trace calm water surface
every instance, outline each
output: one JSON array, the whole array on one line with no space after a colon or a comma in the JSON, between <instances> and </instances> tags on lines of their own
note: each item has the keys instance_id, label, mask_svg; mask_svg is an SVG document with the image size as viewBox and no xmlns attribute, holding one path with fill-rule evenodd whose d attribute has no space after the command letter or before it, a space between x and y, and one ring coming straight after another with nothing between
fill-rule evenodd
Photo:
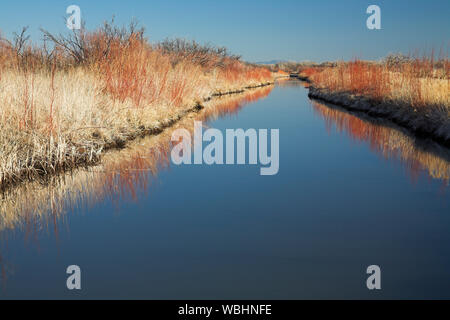
<instances>
[{"instance_id":1,"label":"calm water surface","mask_svg":"<svg viewBox=\"0 0 450 320\"><path fill-rule=\"evenodd\" d=\"M120 156L111 156L99 170L65 176L53 185L26 189L3 198L0 237L1 298L42 298L235 299L373 298L450 298L450 200L448 182L450 175L449 151L430 142L414 139L401 130L381 121L350 114L336 107L310 101L301 83L287 82L275 87L272 92L247 98L246 102L257 100L243 107L234 101L223 111L209 116L208 126L222 130L241 128L280 128L280 173L275 176L259 176L259 166L175 166L168 163L164 138L145 139L134 148L120 152ZM82 291L73 293L66 289L66 267L73 264L82 268ZM382 290L375 292L366 289L366 267L374 264L382 267ZM183 125L192 125L193 118L184 121Z\"/></svg>"}]
</instances>

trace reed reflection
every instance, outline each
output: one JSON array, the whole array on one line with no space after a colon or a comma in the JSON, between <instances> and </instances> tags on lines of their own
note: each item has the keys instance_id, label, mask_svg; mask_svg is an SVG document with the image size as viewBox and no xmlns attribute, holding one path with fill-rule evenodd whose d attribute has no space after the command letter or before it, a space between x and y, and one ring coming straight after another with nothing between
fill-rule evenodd
<instances>
[{"instance_id":1,"label":"reed reflection","mask_svg":"<svg viewBox=\"0 0 450 320\"><path fill-rule=\"evenodd\" d=\"M190 114L174 125L156 136L146 137L132 143L122 150L106 153L99 165L87 168L78 169L62 175L50 177L45 182L39 181L24 184L0 194L0 231L20 229L29 237L37 230L54 230L57 234L58 221L64 221L63 216L65 212L84 206L89 206L100 201L138 200L138 192L147 192L152 178L156 176L159 170L170 166L171 137L174 130L183 128L193 132L194 128L194 120L206 122L230 114L236 113L247 104L256 101L269 95L273 87L269 86L248 91L242 94L225 96L205 103L204 108L198 112Z\"/></svg>"},{"instance_id":2,"label":"reed reflection","mask_svg":"<svg viewBox=\"0 0 450 320\"><path fill-rule=\"evenodd\" d=\"M314 112L324 120L328 131L331 132L334 126L338 132L346 132L351 139L368 143L372 150L386 159L392 160L395 159L399 160L407 169L413 181L417 180L421 172L425 172L430 178L442 181L448 187L450 176L450 154L449 150L430 140L424 140L410 135L407 131L385 121L371 118L362 114L354 115L337 106L317 102L313 100L312 104Z\"/></svg>"},{"instance_id":3,"label":"reed reflection","mask_svg":"<svg viewBox=\"0 0 450 320\"><path fill-rule=\"evenodd\" d=\"M170 166L171 139L173 131L180 128L188 129L192 134L194 130L194 121L210 121L226 115L236 113L247 104L263 98L269 95L273 88L269 86L251 90L241 94L221 97L205 103L204 109L187 115L181 120L158 135L142 138L131 143L123 150L109 152L103 155L100 165L84 168L80 168L68 173L51 177L44 181L29 182L8 190L0 194L0 282L4 285L8 276L14 273L14 268L7 262L5 257L2 253L8 252L8 239L18 233L22 233L25 240L35 247L39 247L38 238L41 233L53 234L57 241L60 228L64 225L68 227L65 214L79 208L86 209L98 202L107 201L117 204L123 201L138 201L139 194L147 194L159 171Z\"/></svg>"}]
</instances>

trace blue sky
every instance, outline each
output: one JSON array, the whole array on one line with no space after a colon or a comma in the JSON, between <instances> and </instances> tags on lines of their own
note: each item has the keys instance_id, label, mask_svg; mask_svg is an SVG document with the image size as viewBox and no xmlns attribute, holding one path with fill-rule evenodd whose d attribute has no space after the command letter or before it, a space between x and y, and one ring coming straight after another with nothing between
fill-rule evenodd
<instances>
[{"instance_id":1,"label":"blue sky","mask_svg":"<svg viewBox=\"0 0 450 320\"><path fill-rule=\"evenodd\" d=\"M79 5L88 28L94 28L115 15L117 24L125 24L135 17L147 30L147 34L153 42L169 37L181 37L228 47L233 53L242 55L246 61L263 61L275 59L292 60L310 60L319 61L354 58L377 59L391 52L412 52L444 48L446 53L450 44L450 0L439 0L417 1L395 0L384 1L374 0L311 1L293 0L231 0L225 1L207 0L170 0L160 1L138 0L98 0L94 1L82 0L43 0L39 1L21 0L3 2L0 11L0 29L4 35L11 36L12 32L20 30L22 26L30 26L30 33L35 41L40 40L39 26L53 32L66 32L64 21L66 8L73 4ZM366 25L367 16L366 9L370 4L380 5L382 14L382 30L367 30Z\"/></svg>"}]
</instances>

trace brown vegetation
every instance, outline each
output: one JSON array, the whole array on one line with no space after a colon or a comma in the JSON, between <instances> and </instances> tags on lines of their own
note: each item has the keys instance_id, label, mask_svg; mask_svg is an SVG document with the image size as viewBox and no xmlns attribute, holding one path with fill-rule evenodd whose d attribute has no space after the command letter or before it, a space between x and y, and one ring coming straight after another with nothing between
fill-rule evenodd
<instances>
[{"instance_id":1,"label":"brown vegetation","mask_svg":"<svg viewBox=\"0 0 450 320\"><path fill-rule=\"evenodd\" d=\"M429 55L419 58L414 58L401 55L390 55L381 62L375 62L356 60L349 62L340 62L328 65L300 66L297 70L300 77L308 79L311 83L310 88L310 97L317 98L352 109L358 110L385 117L417 133L429 136L450 145L450 61L441 53L437 60L433 52Z\"/></svg>"},{"instance_id":2,"label":"brown vegetation","mask_svg":"<svg viewBox=\"0 0 450 320\"><path fill-rule=\"evenodd\" d=\"M139 28L133 23L127 28L119 28L110 23L106 23L103 27L91 33L83 29L67 35L54 35L44 30L45 42L43 46L34 46L28 39L25 29L11 41L2 39L0 43L0 125L2 129L0 136L0 188L5 188L10 184L78 166L97 162L105 149L122 146L129 140L141 135L159 131L214 95L270 83L275 75L266 68L252 66L240 61L239 57L228 54L225 49L201 45L183 40L165 41L159 44L150 44L144 35L144 30Z\"/></svg>"},{"instance_id":3,"label":"brown vegetation","mask_svg":"<svg viewBox=\"0 0 450 320\"><path fill-rule=\"evenodd\" d=\"M317 72L309 71L310 78L316 87L328 89L332 91L344 91L366 96L379 101L388 100L404 103L414 107L434 106L449 107L450 103L450 63L448 59L441 58L436 62L432 56L422 58L397 60L390 56L382 63L374 63L357 60L346 63L338 63L336 67L326 68Z\"/></svg>"},{"instance_id":4,"label":"brown vegetation","mask_svg":"<svg viewBox=\"0 0 450 320\"><path fill-rule=\"evenodd\" d=\"M73 207L87 206L106 199L116 202L120 200L136 200L138 189L148 191L151 185L153 177L157 175L159 170L170 165L170 154L173 131L180 128L186 129L193 133L194 127L194 120L206 122L221 116L237 112L245 105L269 95L274 86L267 86L239 94L223 96L205 103L205 108L194 113L189 114L171 127L161 131L159 135L149 136L130 143L126 148L109 152L104 155L100 163L86 168L79 168L64 174L44 177L46 182L34 181L16 186L0 194L0 231L19 229L25 231L31 238L36 230L36 226L45 231L57 230L64 221L64 214Z\"/></svg>"}]
</instances>

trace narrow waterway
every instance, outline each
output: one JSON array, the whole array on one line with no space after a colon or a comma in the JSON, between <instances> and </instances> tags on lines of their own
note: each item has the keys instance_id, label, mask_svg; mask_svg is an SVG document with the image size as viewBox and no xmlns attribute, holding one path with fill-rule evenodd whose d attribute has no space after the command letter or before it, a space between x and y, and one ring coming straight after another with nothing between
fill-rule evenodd
<instances>
[{"instance_id":1,"label":"narrow waterway","mask_svg":"<svg viewBox=\"0 0 450 320\"><path fill-rule=\"evenodd\" d=\"M173 128L192 128L194 120L203 120L207 126L221 130L242 128L280 129L280 170L276 176L260 176L260 165L172 165L170 159L171 128L158 136L137 141L126 149L106 155L102 165L54 178L47 184L30 184L11 191L0 198L0 298L205 299L416 298L450 298L450 151L432 142L416 139L403 130L383 121L349 113L338 107L308 100L307 91L299 81L284 81L271 88L256 89L253 93L213 102L216 106L191 115ZM66 267L77 264L82 269L82 291L69 291L66 287ZM381 266L382 290L370 292L366 286L366 268L371 265Z\"/></svg>"}]
</instances>

